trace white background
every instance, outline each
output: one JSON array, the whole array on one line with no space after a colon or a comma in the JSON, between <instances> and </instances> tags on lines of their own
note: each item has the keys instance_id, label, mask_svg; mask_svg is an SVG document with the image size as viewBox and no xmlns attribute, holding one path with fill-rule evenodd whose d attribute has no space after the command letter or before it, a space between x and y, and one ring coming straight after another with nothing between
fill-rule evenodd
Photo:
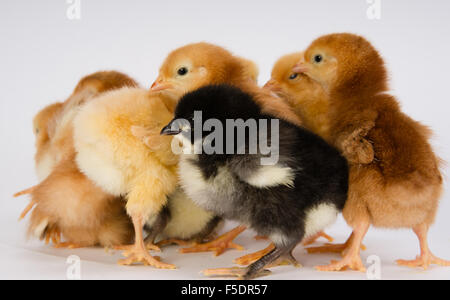
<instances>
[{"instance_id":1,"label":"white background","mask_svg":"<svg viewBox=\"0 0 450 300\"><path fill-rule=\"evenodd\" d=\"M381 20L370 20L366 13L369 6L365 0L307 0L248 1L238 0L216 1L207 0L173 1L132 1L81 0L81 20L69 20L66 15L68 5L65 0L1 0L0 5L0 95L1 101L0 194L0 278L66 279L66 258L72 253L82 258L82 279L126 278L131 279L188 279L203 278L198 272L204 268L230 266L232 259L244 253L231 251L217 259L210 254L179 255L173 247L162 253L163 259L177 265L178 271L163 271L145 267L118 267L115 263L120 254L107 254L101 249L55 250L38 242L24 240L25 223L17 223L17 217L27 203L27 198L13 199L11 194L36 183L33 166L34 140L31 128L31 119L37 111L51 102L65 100L82 76L102 69L115 69L128 73L147 88L155 80L160 64L170 50L191 42L206 41L225 46L236 54L250 58L260 64L260 84L269 79L272 65L283 54L304 49L315 38L324 33L347 31L362 34L372 41L385 58L390 72L393 93L400 99L405 112L433 128L435 132L433 143L440 156L450 162L449 78L450 64L450 0L382 0ZM450 279L450 268L434 267L427 271L397 267L393 261L398 258L413 259L418 252L418 243L412 232L371 229L365 240L368 250L363 253L363 260L374 253L382 259L382 279ZM295 254L305 267L297 270L291 267L276 268L271 279L366 279L366 275L354 272L334 273L318 273L313 270L313 265L326 263L337 255L306 255L300 247ZM439 256L450 259L450 198L447 192L443 198L436 224L429 233L432 250ZM251 251L267 246L262 242L254 242L249 231L236 241ZM329 232L342 242L350 231L341 219Z\"/></svg>"}]
</instances>

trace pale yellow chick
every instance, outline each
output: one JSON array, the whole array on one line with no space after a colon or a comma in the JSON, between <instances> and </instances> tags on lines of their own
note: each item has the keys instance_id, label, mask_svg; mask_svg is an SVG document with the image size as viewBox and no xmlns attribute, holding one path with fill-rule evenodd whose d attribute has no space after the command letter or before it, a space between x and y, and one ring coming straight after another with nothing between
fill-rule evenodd
<instances>
[{"instance_id":1,"label":"pale yellow chick","mask_svg":"<svg viewBox=\"0 0 450 300\"><path fill-rule=\"evenodd\" d=\"M133 135L132 128L136 126L152 131L160 129L172 119L173 103L165 98L145 90L137 88L124 88L100 96L83 106L74 121L74 140L77 153L76 161L81 170L85 174L102 189L115 196L125 196L127 213L131 216L135 231L135 243L123 254L128 257L118 263L128 265L140 262L159 268L172 269L173 265L163 263L152 257L147 250L143 237L143 227L146 221L156 217L167 202L167 197L175 191L177 186L177 168L176 161L168 158L172 152L166 149L172 139L167 138L165 150L150 152L141 139ZM157 246L151 248L158 250Z\"/></svg>"}]
</instances>

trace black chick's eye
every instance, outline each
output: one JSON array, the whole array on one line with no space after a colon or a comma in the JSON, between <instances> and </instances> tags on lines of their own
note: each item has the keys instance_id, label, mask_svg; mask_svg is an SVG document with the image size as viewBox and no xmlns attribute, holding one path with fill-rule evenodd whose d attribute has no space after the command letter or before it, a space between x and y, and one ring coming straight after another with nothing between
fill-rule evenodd
<instances>
[{"instance_id":1,"label":"black chick's eye","mask_svg":"<svg viewBox=\"0 0 450 300\"><path fill-rule=\"evenodd\" d=\"M323 61L323 56L321 55L316 55L314 58L314 62L317 63L319 63Z\"/></svg>"},{"instance_id":2,"label":"black chick's eye","mask_svg":"<svg viewBox=\"0 0 450 300\"><path fill-rule=\"evenodd\" d=\"M298 77L298 73L292 73L289 77L290 80L293 80L297 78Z\"/></svg>"},{"instance_id":3,"label":"black chick's eye","mask_svg":"<svg viewBox=\"0 0 450 300\"><path fill-rule=\"evenodd\" d=\"M181 76L183 76L187 74L188 73L188 69L186 67L182 67L178 69L177 74Z\"/></svg>"}]
</instances>

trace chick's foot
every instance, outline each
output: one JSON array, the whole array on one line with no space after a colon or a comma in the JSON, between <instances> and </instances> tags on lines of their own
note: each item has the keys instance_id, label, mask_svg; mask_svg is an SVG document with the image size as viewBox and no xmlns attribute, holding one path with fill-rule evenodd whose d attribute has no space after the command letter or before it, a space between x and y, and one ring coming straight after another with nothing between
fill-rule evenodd
<instances>
[{"instance_id":1,"label":"chick's foot","mask_svg":"<svg viewBox=\"0 0 450 300\"><path fill-rule=\"evenodd\" d=\"M344 257L339 261L332 261L331 264L323 266L318 266L315 268L319 271L343 271L349 269L349 268L356 271L365 272L366 269L362 262L360 255L360 250L362 245L362 241L368 230L371 224L367 221L361 221L358 225L354 227L354 230L352 234L345 244L343 252L342 252ZM339 249L338 247L333 249Z\"/></svg>"},{"instance_id":2,"label":"chick's foot","mask_svg":"<svg viewBox=\"0 0 450 300\"><path fill-rule=\"evenodd\" d=\"M426 270L429 266L433 264L441 266L449 267L450 265L450 261L448 261L438 258L429 252L428 254L423 254L419 256L414 260L398 260L396 261L398 265L405 266L412 268L422 267Z\"/></svg>"},{"instance_id":3,"label":"chick's foot","mask_svg":"<svg viewBox=\"0 0 450 300\"><path fill-rule=\"evenodd\" d=\"M215 252L215 256L218 256L225 252L227 249L246 250L241 246L234 243L233 244L233 240L241 233L247 229L243 226L240 226L210 242L202 244L197 244L189 248L180 249L179 253L187 253L210 252Z\"/></svg>"},{"instance_id":4,"label":"chick's foot","mask_svg":"<svg viewBox=\"0 0 450 300\"><path fill-rule=\"evenodd\" d=\"M266 248L257 252L243 256L234 260L233 262L239 265L246 266L252 264L271 252L275 249L275 245L272 243ZM279 266L283 266L292 265L295 267L303 267L290 253L281 257L274 262L268 265L267 268L271 268Z\"/></svg>"},{"instance_id":5,"label":"chick's foot","mask_svg":"<svg viewBox=\"0 0 450 300\"><path fill-rule=\"evenodd\" d=\"M182 240L178 239L166 239L168 240L163 240L157 243L156 245L159 247L163 247L169 245L187 246L189 246L193 244L193 242L189 241Z\"/></svg>"},{"instance_id":6,"label":"chick's foot","mask_svg":"<svg viewBox=\"0 0 450 300\"><path fill-rule=\"evenodd\" d=\"M312 247L306 248L307 252L311 254L318 253L339 253L343 255L344 257L347 252L349 247L350 246L354 238L354 234L352 234L347 241L343 244L333 244L327 243L322 246L316 247ZM366 246L362 244L361 243L360 248L360 249L364 251L366 250ZM304 245L308 245L309 240L307 240L304 244Z\"/></svg>"},{"instance_id":7,"label":"chick's foot","mask_svg":"<svg viewBox=\"0 0 450 300\"><path fill-rule=\"evenodd\" d=\"M134 243L133 245L124 245L114 246L113 248L114 250L129 251L133 250L135 247ZM150 250L158 252L161 252L159 245L155 245L152 243L146 243L145 245L146 249L150 251Z\"/></svg>"},{"instance_id":8,"label":"chick's foot","mask_svg":"<svg viewBox=\"0 0 450 300\"><path fill-rule=\"evenodd\" d=\"M412 229L417 236L419 240L420 244L421 254L414 260L398 260L396 261L398 265L405 266L413 268L420 267L426 269L433 264L446 267L450 266L450 261L443 260L437 257L432 254L429 248L427 239L429 227L427 224L422 224Z\"/></svg>"},{"instance_id":9,"label":"chick's foot","mask_svg":"<svg viewBox=\"0 0 450 300\"><path fill-rule=\"evenodd\" d=\"M281 266L287 266L291 265L296 268L300 268L303 266L291 255L293 254L286 254L277 259L276 261L268 265L267 268L271 268Z\"/></svg>"},{"instance_id":10,"label":"chick's foot","mask_svg":"<svg viewBox=\"0 0 450 300\"><path fill-rule=\"evenodd\" d=\"M316 242L316 240L322 237L323 238L324 238L330 242L330 243L334 241L334 239L330 236L325 233L323 231L313 236L306 239L302 242L303 246L307 246L312 244Z\"/></svg>"},{"instance_id":11,"label":"chick's foot","mask_svg":"<svg viewBox=\"0 0 450 300\"><path fill-rule=\"evenodd\" d=\"M139 264L141 263L145 265L150 266L161 269L177 269L174 265L164 263L159 260L159 257L154 257L149 254L145 247L140 247L137 245L135 245L129 249L123 252L123 256L128 257L119 261L118 264L121 265L127 265L127 266L135 264Z\"/></svg>"},{"instance_id":12,"label":"chick's foot","mask_svg":"<svg viewBox=\"0 0 450 300\"><path fill-rule=\"evenodd\" d=\"M239 265L246 266L251 264L255 262L275 249L275 245L272 243L266 248L257 252L246 255L238 258L233 261L235 263Z\"/></svg>"},{"instance_id":13,"label":"chick's foot","mask_svg":"<svg viewBox=\"0 0 450 300\"><path fill-rule=\"evenodd\" d=\"M146 265L161 269L176 269L175 265L167 264L162 262L157 258L150 255L147 249L149 245L154 245L150 243L144 244L143 233L143 220L142 216L138 215L136 216L132 216L132 219L135 231L135 244L131 246L121 247L126 249L123 253L123 255L128 258L117 261L119 265L130 265L142 263ZM160 248L155 246L158 250Z\"/></svg>"},{"instance_id":14,"label":"chick's foot","mask_svg":"<svg viewBox=\"0 0 450 300\"><path fill-rule=\"evenodd\" d=\"M349 255L345 256L342 260L338 261L332 260L330 265L316 266L315 268L316 270L324 272L345 271L349 269L362 272L366 272L366 269L362 262L361 258L360 258L359 254L355 254L357 255Z\"/></svg>"}]
</instances>

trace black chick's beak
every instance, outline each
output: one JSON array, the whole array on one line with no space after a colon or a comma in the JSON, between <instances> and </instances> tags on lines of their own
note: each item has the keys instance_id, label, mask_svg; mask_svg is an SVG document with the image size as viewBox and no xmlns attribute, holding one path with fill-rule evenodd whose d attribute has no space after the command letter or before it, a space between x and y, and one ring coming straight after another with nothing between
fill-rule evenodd
<instances>
[{"instance_id":1,"label":"black chick's beak","mask_svg":"<svg viewBox=\"0 0 450 300\"><path fill-rule=\"evenodd\" d=\"M182 131L176 123L174 121L176 120L172 120L169 124L162 129L160 135L178 135Z\"/></svg>"}]
</instances>

